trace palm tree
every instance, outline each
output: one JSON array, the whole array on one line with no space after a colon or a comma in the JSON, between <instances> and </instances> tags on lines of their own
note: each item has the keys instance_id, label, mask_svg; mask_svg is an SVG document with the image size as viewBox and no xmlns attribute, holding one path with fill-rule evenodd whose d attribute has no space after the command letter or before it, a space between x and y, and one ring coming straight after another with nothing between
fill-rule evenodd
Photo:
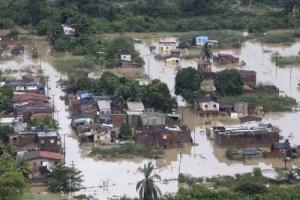
<instances>
[{"instance_id":1,"label":"palm tree","mask_svg":"<svg viewBox=\"0 0 300 200\"><path fill-rule=\"evenodd\" d=\"M139 191L139 195L140 199L147 200L156 200L161 196L161 192L159 188L155 185L155 179L161 180L159 179L161 179L159 175L156 174L152 175L152 173L154 169L152 162L149 162L146 166L146 163L143 168L139 168L138 171L142 172L144 174L145 178L137 183L136 188L137 191Z\"/></svg>"},{"instance_id":2,"label":"palm tree","mask_svg":"<svg viewBox=\"0 0 300 200\"><path fill-rule=\"evenodd\" d=\"M210 61L212 57L212 53L209 47L208 42L206 42L203 46L203 47L200 54L200 58L203 60Z\"/></svg>"}]
</instances>

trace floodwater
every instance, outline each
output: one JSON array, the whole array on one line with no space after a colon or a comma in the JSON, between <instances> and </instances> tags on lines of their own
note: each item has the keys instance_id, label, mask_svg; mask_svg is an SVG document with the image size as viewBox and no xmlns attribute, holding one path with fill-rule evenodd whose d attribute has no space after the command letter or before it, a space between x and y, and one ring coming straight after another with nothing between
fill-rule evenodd
<instances>
[{"instance_id":1,"label":"floodwater","mask_svg":"<svg viewBox=\"0 0 300 200\"><path fill-rule=\"evenodd\" d=\"M62 90L57 86L57 82L62 75L48 62L41 62L41 66L44 71L45 75L49 76L49 94L54 100L56 111L56 117L60 124L60 135L65 135L66 155L66 161L68 165L74 164L78 169L82 171L84 181L83 185L87 188L79 192L101 199L115 198L126 195L131 197L138 196L135 188L137 181L142 179L142 175L136 171L150 160L146 159L136 160L119 160L115 161L97 160L86 157L82 151L77 140L71 134L70 123L64 102L59 97L64 95ZM196 124L191 127L194 141L198 145L191 147L189 146L182 149L172 150L167 150L165 158L158 160L152 160L156 167L155 173L158 173L162 179L158 184L163 193L173 193L177 191L178 187L176 179L180 170L181 173L205 177L219 175L233 175L237 173L251 172L254 166L260 166L267 174L273 168L273 164L262 160L257 162L248 164L236 162L227 162L218 158L211 142L205 137L207 136L199 132L206 127ZM276 73L276 67L270 61L270 53L264 53L260 44L250 42L246 42L243 46L241 52L235 52L248 64L243 68L257 70L258 80L265 82L267 81L276 84L284 93L300 100L300 95L296 88L300 75L299 69L293 68L291 77L289 69L277 69L277 76ZM136 44L137 48L141 53L144 58L146 63L145 70L148 74L148 65L151 79L159 79L166 83L174 94L174 81L176 74L176 67L165 67L163 61L155 61L154 54L150 54L149 49L146 44ZM270 114L266 116L266 120L278 126L283 130L282 133L286 138L293 131L292 142L300 144L299 124L300 118L299 113L294 112L292 113ZM274 48L265 46L266 49L276 50L285 55L297 55L300 48L300 43L297 43L289 47L278 47ZM21 65L20 63L11 61L0 64L0 68L14 68ZM30 65L40 63L32 61L30 57L25 55L21 57L26 65ZM184 61L181 62L184 67L192 66L196 68L196 60ZM214 67L214 71L222 69ZM184 102L180 101L180 105L184 105ZM214 122L220 124L224 122Z\"/></svg>"}]
</instances>

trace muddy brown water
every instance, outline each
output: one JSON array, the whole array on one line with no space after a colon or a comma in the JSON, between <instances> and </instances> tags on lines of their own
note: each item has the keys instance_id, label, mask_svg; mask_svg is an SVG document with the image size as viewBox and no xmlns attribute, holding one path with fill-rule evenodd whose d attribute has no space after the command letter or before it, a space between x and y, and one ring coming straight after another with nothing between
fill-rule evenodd
<instances>
[{"instance_id":1,"label":"muddy brown water","mask_svg":"<svg viewBox=\"0 0 300 200\"><path fill-rule=\"evenodd\" d=\"M57 111L55 115L60 124L60 135L66 135L66 161L70 166L73 162L76 167L80 169L84 176L84 181L83 185L87 188L79 192L94 196L98 199L103 199L114 198L126 195L131 197L138 196L135 188L136 182L142 178L142 174L138 173L137 169L145 164L150 160L146 159L109 161L99 160L95 160L85 156L87 152L82 152L78 142L75 138L71 136L70 121L64 102L59 97L65 95L56 83L59 79L63 75L56 71L50 63L41 61L41 65L45 74L50 77L49 82L50 89L49 95L54 98L54 103ZM178 187L176 179L178 175L180 166L181 173L189 174L193 176L201 176L206 177L218 175L233 175L237 173L243 173L252 171L253 167L258 166L265 170L266 174L272 172L273 166L277 166L276 162L280 164L278 160L275 161L255 160L248 163L234 162L228 162L213 148L213 144L207 139L206 135L200 133L205 127L202 119L197 119L192 115L187 113L185 118L189 123L193 132L192 133L196 146L187 146L183 149L171 150L167 150L164 158L157 160L151 160L156 165L155 173L159 174L163 180L172 180L157 182L163 193L173 193L177 191ZM273 52L277 51L283 55L297 55L300 49L300 42L296 43L288 47L274 47L265 45L262 50L262 45L258 43L246 42L240 51L228 51L238 56L248 64L243 69L251 69L257 71L257 77L259 82L268 82L273 83L281 89L282 93L293 97L300 101L300 94L297 88L297 84L300 79L300 67L293 67L291 74L289 68L278 68L270 61L271 53L263 53L265 48ZM137 44L136 47L144 58L146 63L145 68L146 73L150 72L151 79L159 79L166 83L174 95L174 81L176 74L176 67L166 67L163 61L158 61L154 59L154 54L150 54L149 49L147 45L157 45L157 41L147 40L147 44ZM298 112L291 112L289 113L277 113L267 114L264 120L268 121L281 128L283 137L287 137L293 133L290 138L293 144L300 144L300 135L299 131L300 127L300 116ZM21 68L26 66L39 64L39 61L33 61L28 54L20 57L15 61L4 62L0 64L0 68ZM196 60L182 60L182 66L185 67L191 66L196 67ZM223 121L217 121L213 124L226 124L229 122ZM217 71L223 69L214 66L213 70ZM180 105L184 105L182 99L178 97ZM149 61L149 71L148 68L148 59Z\"/></svg>"}]
</instances>

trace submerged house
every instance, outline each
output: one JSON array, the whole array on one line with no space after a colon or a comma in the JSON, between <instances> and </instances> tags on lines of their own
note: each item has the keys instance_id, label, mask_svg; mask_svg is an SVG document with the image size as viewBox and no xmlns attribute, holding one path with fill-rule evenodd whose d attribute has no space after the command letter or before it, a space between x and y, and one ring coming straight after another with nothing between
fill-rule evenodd
<instances>
[{"instance_id":1,"label":"submerged house","mask_svg":"<svg viewBox=\"0 0 300 200\"><path fill-rule=\"evenodd\" d=\"M218 53L218 55L214 55L213 58L214 62L216 62L220 64L226 65L231 64L239 64L239 58L236 57L232 55L228 54Z\"/></svg>"},{"instance_id":2,"label":"submerged house","mask_svg":"<svg viewBox=\"0 0 300 200\"><path fill-rule=\"evenodd\" d=\"M171 51L171 55L166 58L165 60L165 64L171 66L180 66L181 58L180 60L181 54L181 53L179 49L174 49L172 50Z\"/></svg>"},{"instance_id":3,"label":"submerged house","mask_svg":"<svg viewBox=\"0 0 300 200\"><path fill-rule=\"evenodd\" d=\"M249 124L240 126L232 127L213 127L213 137L215 145L222 147L235 147L239 148L246 147L268 147L272 144L278 142L280 138L279 135L280 130L278 128L274 127L270 124Z\"/></svg>"},{"instance_id":4,"label":"submerged house","mask_svg":"<svg viewBox=\"0 0 300 200\"><path fill-rule=\"evenodd\" d=\"M143 127L137 130L136 129L136 133L135 140L137 144L143 144L153 148L161 149L162 148L175 148L182 147L184 143L193 141L192 140L191 136L191 132L186 126L182 127L178 126L174 125L176 126L149 126Z\"/></svg>"},{"instance_id":5,"label":"submerged house","mask_svg":"<svg viewBox=\"0 0 300 200\"><path fill-rule=\"evenodd\" d=\"M29 165L31 169L30 178L41 178L45 177L51 173L53 168L59 163L63 160L63 156L61 153L45 151L29 151L24 154L23 157L27 162Z\"/></svg>"},{"instance_id":6,"label":"submerged house","mask_svg":"<svg viewBox=\"0 0 300 200\"><path fill-rule=\"evenodd\" d=\"M126 112L127 116L127 120L128 124L132 127L136 127L140 125L140 116L144 113L145 109L145 108L142 102L127 102L127 108L128 108Z\"/></svg>"},{"instance_id":7,"label":"submerged house","mask_svg":"<svg viewBox=\"0 0 300 200\"><path fill-rule=\"evenodd\" d=\"M197 68L199 72L208 72L208 73L212 72L212 63L210 61L206 60L204 60L200 59L197 63Z\"/></svg>"},{"instance_id":8,"label":"submerged house","mask_svg":"<svg viewBox=\"0 0 300 200\"><path fill-rule=\"evenodd\" d=\"M119 67L122 68L132 68L133 66L133 64L131 55L122 55L120 56Z\"/></svg>"},{"instance_id":9,"label":"submerged house","mask_svg":"<svg viewBox=\"0 0 300 200\"><path fill-rule=\"evenodd\" d=\"M243 79L244 85L248 85L252 87L256 85L257 78L256 77L256 71L250 70L238 70L238 72L239 72L242 79Z\"/></svg>"},{"instance_id":10,"label":"submerged house","mask_svg":"<svg viewBox=\"0 0 300 200\"><path fill-rule=\"evenodd\" d=\"M194 100L194 109L199 110L197 111L208 112L219 112L219 107L220 107L219 103L216 98L209 96L200 96Z\"/></svg>"},{"instance_id":11,"label":"submerged house","mask_svg":"<svg viewBox=\"0 0 300 200\"><path fill-rule=\"evenodd\" d=\"M175 49L176 49L176 42L166 41L160 41L159 44L159 54L163 56L167 56L171 55L171 51Z\"/></svg>"}]
</instances>

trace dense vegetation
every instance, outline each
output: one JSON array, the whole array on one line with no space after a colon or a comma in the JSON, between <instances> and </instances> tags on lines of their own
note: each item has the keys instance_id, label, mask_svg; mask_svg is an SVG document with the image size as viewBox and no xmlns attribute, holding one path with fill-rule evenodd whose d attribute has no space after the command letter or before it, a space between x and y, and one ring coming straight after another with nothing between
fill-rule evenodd
<instances>
[{"instance_id":1,"label":"dense vegetation","mask_svg":"<svg viewBox=\"0 0 300 200\"><path fill-rule=\"evenodd\" d=\"M292 98L285 96L279 96L275 94L268 94L264 93L254 92L255 93L241 94L243 95L233 96L224 96L220 98L220 102L226 104L230 104L242 101L248 102L249 104L259 106L263 106L264 111L267 112L278 112L291 111L293 107L297 105L296 100Z\"/></svg>"},{"instance_id":2,"label":"dense vegetation","mask_svg":"<svg viewBox=\"0 0 300 200\"><path fill-rule=\"evenodd\" d=\"M202 79L201 75L199 74L197 70L191 67L190 67L179 70L177 74L176 73L175 84L175 94L177 95L181 95L188 103L192 103L195 98L202 94L201 88L200 87Z\"/></svg>"},{"instance_id":3,"label":"dense vegetation","mask_svg":"<svg viewBox=\"0 0 300 200\"><path fill-rule=\"evenodd\" d=\"M143 101L145 108L153 108L157 111L167 112L171 112L177 105L176 99L172 97L168 88L166 84L158 80L153 80L150 85L144 86L140 86L138 82L134 80L124 77L117 77L116 75L109 73L103 73L100 79L95 79L85 78L71 81L71 87L69 88L69 92L85 91L84 90L93 92L96 95L108 95L112 96L121 107L125 109L126 102L131 101Z\"/></svg>"},{"instance_id":4,"label":"dense vegetation","mask_svg":"<svg viewBox=\"0 0 300 200\"><path fill-rule=\"evenodd\" d=\"M84 0L74 0L70 1L62 0L54 1L42 0L38 1L30 0L1 0L0 8L2 11L0 15L0 28L6 28L11 27L16 24L21 25L32 25L38 34L45 34L50 33L54 37L56 28L61 24L71 24L77 28L80 33L99 32L111 32L134 31L142 32L147 31L181 31L230 28L228 29L241 29L258 30L272 28L278 28L293 27L299 25L298 17L294 11L300 3L296 0L252 1L254 6L258 5L273 8L259 14L250 9L237 9L238 5L237 1L223 0L176 0L172 1L162 0L120 0L110 1L94 0L90 1Z\"/></svg>"},{"instance_id":5,"label":"dense vegetation","mask_svg":"<svg viewBox=\"0 0 300 200\"><path fill-rule=\"evenodd\" d=\"M97 147L93 147L91 152L90 155L93 156L98 156L106 159L123 158L141 157L148 158L157 158L163 153L157 150L153 150L149 148L144 145L135 144L131 144L127 143L129 144L124 144L114 147L109 148Z\"/></svg>"}]
</instances>

